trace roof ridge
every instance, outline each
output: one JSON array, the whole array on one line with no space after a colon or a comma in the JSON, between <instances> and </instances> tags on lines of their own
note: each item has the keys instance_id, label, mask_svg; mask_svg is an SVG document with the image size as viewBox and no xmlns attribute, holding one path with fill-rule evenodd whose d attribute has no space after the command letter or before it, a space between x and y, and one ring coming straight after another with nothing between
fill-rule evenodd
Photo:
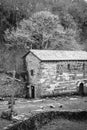
<instances>
[{"instance_id":1,"label":"roof ridge","mask_svg":"<svg viewBox=\"0 0 87 130\"><path fill-rule=\"evenodd\" d=\"M61 51L65 52L63 51L70 52L87 52L87 51L79 50L46 50L36 49L32 49L29 51Z\"/></svg>"},{"instance_id":2,"label":"roof ridge","mask_svg":"<svg viewBox=\"0 0 87 130\"><path fill-rule=\"evenodd\" d=\"M81 51L83 50L79 51L72 51L68 50L70 51L64 50L41 50L35 49L37 50L33 49L29 51L32 53L33 53L34 57L35 56L42 61L51 61L66 60L87 60L87 52L85 51Z\"/></svg>"}]
</instances>

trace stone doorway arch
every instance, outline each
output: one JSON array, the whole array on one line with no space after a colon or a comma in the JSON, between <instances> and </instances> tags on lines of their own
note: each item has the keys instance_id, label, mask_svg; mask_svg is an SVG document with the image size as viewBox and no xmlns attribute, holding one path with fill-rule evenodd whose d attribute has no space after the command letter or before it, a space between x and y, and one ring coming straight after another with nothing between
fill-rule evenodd
<instances>
[{"instance_id":1,"label":"stone doorway arch","mask_svg":"<svg viewBox=\"0 0 87 130\"><path fill-rule=\"evenodd\" d=\"M79 93L80 95L84 95L84 83L82 81L79 85Z\"/></svg>"}]
</instances>

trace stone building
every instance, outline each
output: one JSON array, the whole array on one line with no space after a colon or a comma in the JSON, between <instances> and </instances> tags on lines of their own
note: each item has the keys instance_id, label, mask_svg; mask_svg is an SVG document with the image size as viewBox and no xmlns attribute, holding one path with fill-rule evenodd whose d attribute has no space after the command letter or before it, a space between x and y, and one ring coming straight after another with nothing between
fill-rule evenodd
<instances>
[{"instance_id":1,"label":"stone building","mask_svg":"<svg viewBox=\"0 0 87 130\"><path fill-rule=\"evenodd\" d=\"M68 93L74 93L78 92L78 84L79 86L79 91L84 91L84 81L86 81L87 77L87 52L83 51L70 51L52 50L30 50L24 57L24 58L26 62L28 74L28 78L29 86L28 84L29 91L29 95L31 98L35 98L47 96L51 96L63 94Z\"/></svg>"}]
</instances>

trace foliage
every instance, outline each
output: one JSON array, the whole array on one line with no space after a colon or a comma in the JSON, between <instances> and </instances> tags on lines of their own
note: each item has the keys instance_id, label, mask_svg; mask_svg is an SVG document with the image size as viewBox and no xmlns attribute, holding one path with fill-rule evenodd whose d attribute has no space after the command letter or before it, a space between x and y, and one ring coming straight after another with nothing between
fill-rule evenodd
<instances>
[{"instance_id":1,"label":"foliage","mask_svg":"<svg viewBox=\"0 0 87 130\"><path fill-rule=\"evenodd\" d=\"M46 11L39 11L41 12L34 13L29 19L21 21L19 26L16 31L14 29L11 33L11 35L7 30L6 34L9 41L14 41L20 44L26 43L25 45L30 47L31 43L32 44L32 48L36 49L72 49L80 49L76 42L75 37L76 32L75 27L69 24L70 25L66 27L62 26L61 22L58 15L55 15L50 12ZM68 16L64 18L66 19L64 20L68 21L70 20L67 20ZM69 48L68 46L69 44ZM74 30L73 28L74 27ZM64 48L63 47L64 45Z\"/></svg>"},{"instance_id":2,"label":"foliage","mask_svg":"<svg viewBox=\"0 0 87 130\"><path fill-rule=\"evenodd\" d=\"M57 15L59 15L59 16L61 23L65 29L68 28L73 28L71 29L76 30L77 27L75 26L77 26L72 16L73 15L70 15L68 11L67 11L65 6L63 2L62 6L61 4L53 6L52 8L52 12Z\"/></svg>"},{"instance_id":3,"label":"foliage","mask_svg":"<svg viewBox=\"0 0 87 130\"><path fill-rule=\"evenodd\" d=\"M11 116L11 111L10 110L8 111L3 111L1 115L1 118L9 120L11 120L12 114Z\"/></svg>"},{"instance_id":4,"label":"foliage","mask_svg":"<svg viewBox=\"0 0 87 130\"><path fill-rule=\"evenodd\" d=\"M0 36L1 41L5 40L5 35L4 33L7 28L16 27L17 27L19 21L23 19L24 18L29 18L34 12L39 11L45 10L45 11L49 10L50 12L52 9L53 14L55 12L59 15L61 23L64 26L62 27L67 27L69 25L71 26L76 23L76 25L78 28L78 35L80 34L81 39L79 40L83 40L86 39L86 30L87 9L86 11L87 3L83 0L51 0L24 0L26 1L20 0L0 0L1 3L0 8L1 23L3 23L0 26L1 29L0 30L1 31L0 34L2 34L1 38ZM72 23L71 25L69 24ZM75 23L74 21L75 19ZM74 25L73 27L75 27ZM54 12L53 11L54 9Z\"/></svg>"},{"instance_id":5,"label":"foliage","mask_svg":"<svg viewBox=\"0 0 87 130\"><path fill-rule=\"evenodd\" d=\"M60 49L75 50L80 48L77 42L78 40L78 43L84 43L84 46L80 44L82 49L87 50L87 36L86 38L87 32L87 3L83 0L24 0L0 0L0 51L0 68L4 69L5 70L13 70L14 66L16 66L18 72L21 68L23 68L18 65L22 63L20 59L26 52L29 48L44 49ZM5 45L5 48L2 48L1 44L2 42L2 45ZM56 21L52 19L56 17ZM46 15L49 14L49 17ZM16 63L16 65L13 64Z\"/></svg>"},{"instance_id":6,"label":"foliage","mask_svg":"<svg viewBox=\"0 0 87 130\"><path fill-rule=\"evenodd\" d=\"M12 27L16 28L19 21L25 17L23 14L24 13L22 13L20 12L22 11L17 8L13 9L15 8L10 8L9 10L8 6L9 8L9 4L6 8L4 4L5 3L0 3L0 43L2 43L6 42L5 39L5 31L7 28L11 29Z\"/></svg>"},{"instance_id":7,"label":"foliage","mask_svg":"<svg viewBox=\"0 0 87 130\"><path fill-rule=\"evenodd\" d=\"M71 15L72 15L74 20L77 24L77 26L79 33L80 42L82 43L83 41L84 43L87 38L86 35L87 37L87 30L86 32L87 28L87 3L84 1L80 1L82 0L75 2L72 3L72 4L69 8L68 10Z\"/></svg>"},{"instance_id":8,"label":"foliage","mask_svg":"<svg viewBox=\"0 0 87 130\"><path fill-rule=\"evenodd\" d=\"M12 116L17 116L17 112L13 110L12 112L9 108L8 110L4 111L2 111L1 116L1 118L9 120L12 120Z\"/></svg>"}]
</instances>

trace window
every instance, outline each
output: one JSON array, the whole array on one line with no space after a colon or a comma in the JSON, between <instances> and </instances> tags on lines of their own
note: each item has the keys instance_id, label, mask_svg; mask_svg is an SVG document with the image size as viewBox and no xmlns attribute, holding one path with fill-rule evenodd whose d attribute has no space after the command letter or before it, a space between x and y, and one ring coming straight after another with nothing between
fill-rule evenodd
<instances>
[{"instance_id":1,"label":"window","mask_svg":"<svg viewBox=\"0 0 87 130\"><path fill-rule=\"evenodd\" d=\"M31 76L35 75L34 74L34 70L32 68L31 72Z\"/></svg>"},{"instance_id":2,"label":"window","mask_svg":"<svg viewBox=\"0 0 87 130\"><path fill-rule=\"evenodd\" d=\"M70 64L67 65L68 70L70 70Z\"/></svg>"},{"instance_id":3,"label":"window","mask_svg":"<svg viewBox=\"0 0 87 130\"><path fill-rule=\"evenodd\" d=\"M63 64L58 64L56 69L58 70L55 72L59 73L63 73L61 72L65 69L64 68Z\"/></svg>"}]
</instances>

